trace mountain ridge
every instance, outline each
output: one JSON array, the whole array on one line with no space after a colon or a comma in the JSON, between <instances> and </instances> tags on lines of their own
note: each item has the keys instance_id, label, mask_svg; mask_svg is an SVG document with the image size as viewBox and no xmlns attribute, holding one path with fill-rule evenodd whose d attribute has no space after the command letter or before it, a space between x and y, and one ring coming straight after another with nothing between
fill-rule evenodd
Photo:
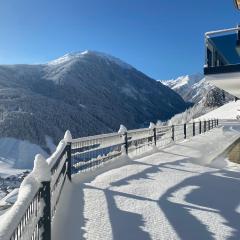
<instances>
[{"instance_id":1,"label":"mountain ridge","mask_svg":"<svg viewBox=\"0 0 240 240\"><path fill-rule=\"evenodd\" d=\"M188 75L182 76L175 79L164 81L160 81L164 84L169 87L180 95L181 95L183 99L187 102L193 103L193 107L186 110L185 112L178 114L171 119L170 123L176 124L189 121L200 116L209 112L227 103L234 100L234 96L233 96L226 92L212 85L206 81L204 75L197 73L199 74Z\"/></svg>"}]
</instances>

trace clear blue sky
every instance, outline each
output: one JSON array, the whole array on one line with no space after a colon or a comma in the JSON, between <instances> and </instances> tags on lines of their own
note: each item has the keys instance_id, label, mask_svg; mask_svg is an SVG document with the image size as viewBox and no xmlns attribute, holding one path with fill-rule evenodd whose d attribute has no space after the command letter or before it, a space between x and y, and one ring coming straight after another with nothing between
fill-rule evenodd
<instances>
[{"instance_id":1,"label":"clear blue sky","mask_svg":"<svg viewBox=\"0 0 240 240\"><path fill-rule=\"evenodd\" d=\"M87 49L105 52L120 58L152 77L156 79L169 79L181 75L201 72L204 58L204 45L203 37L205 31L235 26L240 20L240 13L235 9L231 0L152 0L0 0L0 64L19 63L42 63L56 58L69 52L82 51Z\"/></svg>"}]
</instances>

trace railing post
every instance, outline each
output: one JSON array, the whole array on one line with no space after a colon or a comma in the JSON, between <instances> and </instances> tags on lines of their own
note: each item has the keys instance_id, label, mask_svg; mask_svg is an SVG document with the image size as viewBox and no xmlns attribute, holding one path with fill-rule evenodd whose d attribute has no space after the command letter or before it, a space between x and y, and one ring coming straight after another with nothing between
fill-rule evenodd
<instances>
[{"instance_id":1,"label":"railing post","mask_svg":"<svg viewBox=\"0 0 240 240\"><path fill-rule=\"evenodd\" d=\"M124 140L123 144L124 150L126 155L128 155L128 138L127 129L124 125L120 125L120 127L118 133L119 134L123 137L123 142Z\"/></svg>"},{"instance_id":2,"label":"railing post","mask_svg":"<svg viewBox=\"0 0 240 240\"><path fill-rule=\"evenodd\" d=\"M172 139L174 142L175 138L175 128L173 124L172 126Z\"/></svg>"},{"instance_id":3,"label":"railing post","mask_svg":"<svg viewBox=\"0 0 240 240\"><path fill-rule=\"evenodd\" d=\"M41 154L37 154L35 157L33 170L32 172L38 182L42 185L39 190L39 195L41 199L42 202L43 200L43 210L42 215L39 221L39 225L41 233L41 239L44 240L51 240L51 189L50 185L51 177L51 171L49 166L45 159Z\"/></svg>"},{"instance_id":4,"label":"railing post","mask_svg":"<svg viewBox=\"0 0 240 240\"><path fill-rule=\"evenodd\" d=\"M71 178L71 171L72 167L71 158L71 142L68 142L67 145L67 162L66 160L67 164L67 174L68 178L71 182L72 179Z\"/></svg>"},{"instance_id":5,"label":"railing post","mask_svg":"<svg viewBox=\"0 0 240 240\"><path fill-rule=\"evenodd\" d=\"M193 136L195 136L195 122L193 122Z\"/></svg>"},{"instance_id":6,"label":"railing post","mask_svg":"<svg viewBox=\"0 0 240 240\"><path fill-rule=\"evenodd\" d=\"M43 229L42 234L42 240L51 240L51 202L50 185L50 181L43 181L42 183L41 194L44 204L43 215L41 219L41 224Z\"/></svg>"},{"instance_id":7,"label":"railing post","mask_svg":"<svg viewBox=\"0 0 240 240\"><path fill-rule=\"evenodd\" d=\"M152 129L153 133L152 142L153 140L155 147L157 144L157 138L156 129L156 125L154 123L150 122L149 129Z\"/></svg>"},{"instance_id":8,"label":"railing post","mask_svg":"<svg viewBox=\"0 0 240 240\"><path fill-rule=\"evenodd\" d=\"M128 135L126 131L124 134L124 144L126 155L128 155Z\"/></svg>"},{"instance_id":9,"label":"railing post","mask_svg":"<svg viewBox=\"0 0 240 240\"><path fill-rule=\"evenodd\" d=\"M219 119L217 119L217 127L219 124Z\"/></svg>"},{"instance_id":10,"label":"railing post","mask_svg":"<svg viewBox=\"0 0 240 240\"><path fill-rule=\"evenodd\" d=\"M210 120L208 120L208 132L210 129Z\"/></svg>"},{"instance_id":11,"label":"railing post","mask_svg":"<svg viewBox=\"0 0 240 240\"><path fill-rule=\"evenodd\" d=\"M206 120L204 120L204 134L206 131Z\"/></svg>"},{"instance_id":12,"label":"railing post","mask_svg":"<svg viewBox=\"0 0 240 240\"><path fill-rule=\"evenodd\" d=\"M187 136L186 135L186 123L184 123L184 138L185 140Z\"/></svg>"},{"instance_id":13,"label":"railing post","mask_svg":"<svg viewBox=\"0 0 240 240\"><path fill-rule=\"evenodd\" d=\"M202 128L201 130L202 126L201 121L199 121L199 134L203 133L202 132Z\"/></svg>"},{"instance_id":14,"label":"railing post","mask_svg":"<svg viewBox=\"0 0 240 240\"><path fill-rule=\"evenodd\" d=\"M66 165L67 169L67 175L69 180L71 181L71 171L72 167L71 158L71 148L72 136L69 130L68 129L65 133L64 138L64 140L67 144L66 148L67 156L66 162L67 166Z\"/></svg>"},{"instance_id":15,"label":"railing post","mask_svg":"<svg viewBox=\"0 0 240 240\"><path fill-rule=\"evenodd\" d=\"M157 139L156 126L153 130L154 141L155 147L157 144Z\"/></svg>"}]
</instances>

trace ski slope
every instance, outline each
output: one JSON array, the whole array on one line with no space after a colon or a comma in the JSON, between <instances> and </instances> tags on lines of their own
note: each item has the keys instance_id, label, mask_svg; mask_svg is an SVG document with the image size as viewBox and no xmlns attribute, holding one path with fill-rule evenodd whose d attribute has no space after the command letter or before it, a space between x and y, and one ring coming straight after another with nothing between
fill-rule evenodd
<instances>
[{"instance_id":1,"label":"ski slope","mask_svg":"<svg viewBox=\"0 0 240 240\"><path fill-rule=\"evenodd\" d=\"M225 122L224 126L214 129L207 133L173 145L167 148L156 150L150 155L136 159L122 158L110 163L104 167L93 171L77 175L73 179L73 184L68 183L64 189L57 214L54 220L54 228L53 239L64 240L69 239L73 240L82 239L96 240L149 239L164 239L171 240L182 239L186 240L231 239L240 239L240 166L229 162L225 157L218 157L224 150L240 137L240 126L238 122Z\"/></svg>"}]
</instances>

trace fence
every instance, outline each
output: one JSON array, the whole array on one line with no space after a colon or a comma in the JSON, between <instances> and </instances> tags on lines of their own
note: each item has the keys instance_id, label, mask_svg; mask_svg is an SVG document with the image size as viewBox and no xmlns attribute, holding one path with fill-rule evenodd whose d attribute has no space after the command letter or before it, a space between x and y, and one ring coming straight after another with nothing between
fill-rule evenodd
<instances>
[{"instance_id":1,"label":"fence","mask_svg":"<svg viewBox=\"0 0 240 240\"><path fill-rule=\"evenodd\" d=\"M7 212L5 217L6 221L0 224L0 239L5 240L38 239L47 240L51 240L51 226L53 221L64 184L67 177L71 182L71 175L80 173L101 165L110 160L125 154L131 157L136 156L157 147L164 147L175 141L180 141L193 136L204 133L219 125L218 119L204 121L194 122L186 124L169 126L160 126L150 123L149 128L140 129L128 131L122 124L118 133L113 133L75 139L72 139L70 132L67 131L63 140L61 140L55 152L46 161L41 155L37 155L35 159L33 171L25 178L20 187L18 198L14 205Z\"/></svg>"},{"instance_id":2,"label":"fence","mask_svg":"<svg viewBox=\"0 0 240 240\"><path fill-rule=\"evenodd\" d=\"M25 240L29 239L34 240L40 239L47 240L51 240L51 223L54 217L63 187L67 176L71 181L71 149L70 145L71 139L70 133L67 131L63 140L59 144L56 150L51 157L46 160L40 155L36 155L33 170L23 181L20 187L17 200L13 206L9 209L4 218L5 221L0 223L0 240L14 240Z\"/></svg>"}]
</instances>

